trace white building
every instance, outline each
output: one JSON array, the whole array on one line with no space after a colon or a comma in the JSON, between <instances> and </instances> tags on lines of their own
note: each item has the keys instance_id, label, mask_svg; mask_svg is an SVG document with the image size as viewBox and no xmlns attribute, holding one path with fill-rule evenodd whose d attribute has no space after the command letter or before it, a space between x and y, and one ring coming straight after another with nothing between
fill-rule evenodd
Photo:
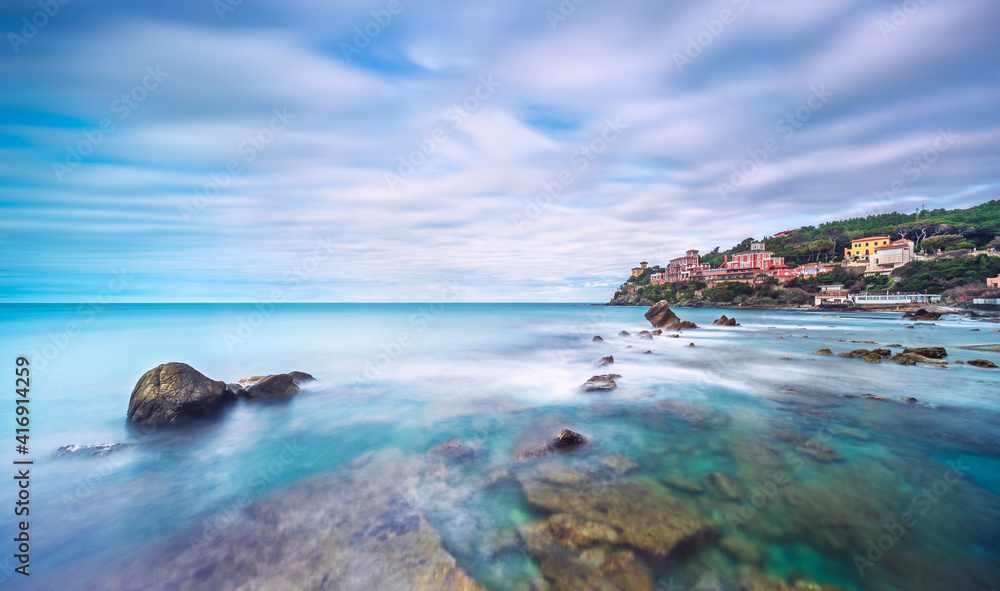
<instances>
[{"instance_id":1,"label":"white building","mask_svg":"<svg viewBox=\"0 0 1000 591\"><path fill-rule=\"evenodd\" d=\"M941 295L912 293L881 293L879 294L855 294L851 296L851 300L857 305L887 305L910 304L940 303Z\"/></svg>"},{"instance_id":2,"label":"white building","mask_svg":"<svg viewBox=\"0 0 1000 591\"><path fill-rule=\"evenodd\" d=\"M908 263L914 259L914 244L911 240L902 239L874 248L874 252L868 258L868 264L865 270L865 275L888 274L895 269Z\"/></svg>"}]
</instances>

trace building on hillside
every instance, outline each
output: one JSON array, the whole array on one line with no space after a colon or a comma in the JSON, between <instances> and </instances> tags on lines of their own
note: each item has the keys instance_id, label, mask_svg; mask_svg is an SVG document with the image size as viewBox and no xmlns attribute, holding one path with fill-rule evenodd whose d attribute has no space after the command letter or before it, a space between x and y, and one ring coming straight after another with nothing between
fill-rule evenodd
<instances>
[{"instance_id":1,"label":"building on hillside","mask_svg":"<svg viewBox=\"0 0 1000 591\"><path fill-rule=\"evenodd\" d=\"M942 295L911 293L880 293L878 294L855 294L851 296L851 300L857 305L861 306L868 305L890 305L939 303Z\"/></svg>"},{"instance_id":2,"label":"building on hillside","mask_svg":"<svg viewBox=\"0 0 1000 591\"><path fill-rule=\"evenodd\" d=\"M765 270L784 264L784 257L775 257L771 251L766 250L764 242L752 242L750 250L727 255L723 264L724 268L732 270L746 270L750 269Z\"/></svg>"},{"instance_id":3,"label":"building on hillside","mask_svg":"<svg viewBox=\"0 0 1000 591\"><path fill-rule=\"evenodd\" d=\"M873 254L868 257L868 264L865 270L865 275L889 274L895 269L905 265L914 259L914 243L906 239L902 239L874 248Z\"/></svg>"},{"instance_id":4,"label":"building on hillside","mask_svg":"<svg viewBox=\"0 0 1000 591\"><path fill-rule=\"evenodd\" d=\"M699 251L695 249L686 250L685 256L671 259L664 274L664 282L669 283L687 281L701 275L703 271L710 269L710 265L699 263Z\"/></svg>"},{"instance_id":5,"label":"building on hillside","mask_svg":"<svg viewBox=\"0 0 1000 591\"><path fill-rule=\"evenodd\" d=\"M815 295L814 302L816 306L831 305L841 305L850 303L850 294L844 288L843 284L820 285L821 291Z\"/></svg>"},{"instance_id":6,"label":"building on hillside","mask_svg":"<svg viewBox=\"0 0 1000 591\"><path fill-rule=\"evenodd\" d=\"M889 245L891 240L889 236L877 236L873 237L869 237L853 240L850 248L845 249L845 257L854 258L867 258L873 253L875 248L879 246Z\"/></svg>"},{"instance_id":7,"label":"building on hillside","mask_svg":"<svg viewBox=\"0 0 1000 591\"><path fill-rule=\"evenodd\" d=\"M782 264L783 265L772 266L767 272L768 276L776 278L780 282L786 282L800 276L798 269L794 269Z\"/></svg>"},{"instance_id":8,"label":"building on hillside","mask_svg":"<svg viewBox=\"0 0 1000 591\"><path fill-rule=\"evenodd\" d=\"M833 271L835 267L833 266L821 263L809 263L798 267L795 269L801 277L806 278L813 277L819 274Z\"/></svg>"},{"instance_id":9,"label":"building on hillside","mask_svg":"<svg viewBox=\"0 0 1000 591\"><path fill-rule=\"evenodd\" d=\"M987 287L996 288L1000 288L1000 276L993 278L988 278L986 284L987 282Z\"/></svg>"},{"instance_id":10,"label":"building on hillside","mask_svg":"<svg viewBox=\"0 0 1000 591\"><path fill-rule=\"evenodd\" d=\"M635 278L639 277L647 268L648 262L644 261L640 263L640 267L632 268L632 277Z\"/></svg>"}]
</instances>

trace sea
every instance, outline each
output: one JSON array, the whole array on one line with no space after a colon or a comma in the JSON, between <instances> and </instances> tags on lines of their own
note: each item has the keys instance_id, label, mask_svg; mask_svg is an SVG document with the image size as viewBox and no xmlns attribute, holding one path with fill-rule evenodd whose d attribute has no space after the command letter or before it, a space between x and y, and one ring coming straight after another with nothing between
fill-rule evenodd
<instances>
[{"instance_id":1,"label":"sea","mask_svg":"<svg viewBox=\"0 0 1000 591\"><path fill-rule=\"evenodd\" d=\"M246 548L233 534L271 502L279 525L294 508L322 499L322 486L303 496L301 488L396 462L410 480L405 502L456 568L485 589L691 589L1000 590L1000 370L960 363L980 358L1000 362L1000 353L959 347L1000 343L1000 323L949 315L931 323L904 320L901 313L675 308L677 315L700 328L639 336L651 327L640 308L573 304L436 304L0 304L0 373L6 376L0 422L6 466L1 481L0 587L14 589L226 589L211 572L225 572ZM635 482L656 494L635 500L634 520L674 511L702 524L700 534L665 553L604 537L561 548L558 561L529 539L554 511L529 498L530 472L556 465L556 481L574 493L593 485L617 504L616 487ZM217 381L302 370L316 377L287 401L237 400L215 416L147 429L126 424L130 394L143 373L165 362L184 362ZM241 571L231 588L279 588L253 582L275 568L295 571L286 588L338 588L308 573L331 563L285 563L287 556ZM856 349L888 348L894 354L911 347L946 347L948 364L903 365L837 356ZM22 356L30 369L28 453L18 453L15 373ZM587 544L627 554L636 573L603 580ZM540 448L564 428L582 434L587 443L536 459L519 452ZM30 516L14 516L20 491L14 461L30 460ZM614 390L590 392L581 387L590 377L616 373ZM309 527L289 539L286 556L308 551ZM19 522L28 521L28 553L18 550ZM352 497L352 519L364 519L364 502ZM384 468L386 491L399 484L393 468ZM431 451L455 441L459 458ZM734 316L741 326L712 325L722 315ZM192 575L192 555L207 565ZM27 553L30 577L17 571ZM613 528L631 528L616 513ZM102 451L88 446L125 443Z\"/></svg>"}]
</instances>

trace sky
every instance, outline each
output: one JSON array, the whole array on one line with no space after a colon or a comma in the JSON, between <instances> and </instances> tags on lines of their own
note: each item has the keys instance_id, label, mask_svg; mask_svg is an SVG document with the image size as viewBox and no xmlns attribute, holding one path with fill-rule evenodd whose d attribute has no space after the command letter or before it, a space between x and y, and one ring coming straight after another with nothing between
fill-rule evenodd
<instances>
[{"instance_id":1,"label":"sky","mask_svg":"<svg viewBox=\"0 0 1000 591\"><path fill-rule=\"evenodd\" d=\"M780 0L652 1L553 0L457 1L184 0L139 3L121 0L5 0L0 12L0 302L314 302L606 302L640 260L661 265L692 247L706 251L803 225L890 211L966 207L1000 197L1000 3L991 0L823 1Z\"/></svg>"}]
</instances>

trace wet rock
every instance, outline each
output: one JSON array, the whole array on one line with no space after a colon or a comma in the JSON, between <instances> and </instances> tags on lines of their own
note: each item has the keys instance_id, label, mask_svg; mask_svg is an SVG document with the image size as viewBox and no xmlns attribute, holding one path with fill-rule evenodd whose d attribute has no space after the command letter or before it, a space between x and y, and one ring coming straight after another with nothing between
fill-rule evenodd
<instances>
[{"instance_id":1,"label":"wet rock","mask_svg":"<svg viewBox=\"0 0 1000 591\"><path fill-rule=\"evenodd\" d=\"M961 360L956 360L952 362L955 364L964 364L965 362Z\"/></svg>"},{"instance_id":2,"label":"wet rock","mask_svg":"<svg viewBox=\"0 0 1000 591\"><path fill-rule=\"evenodd\" d=\"M849 394L843 396L846 398L863 399L881 401L888 401L888 399L886 398L867 393L862 395L853 395Z\"/></svg>"},{"instance_id":3,"label":"wet rock","mask_svg":"<svg viewBox=\"0 0 1000 591\"><path fill-rule=\"evenodd\" d=\"M719 428L729 423L729 416L709 405L693 402L670 400L662 400L656 402L654 406L659 410L670 415L683 420L697 427L706 428Z\"/></svg>"},{"instance_id":4,"label":"wet rock","mask_svg":"<svg viewBox=\"0 0 1000 591\"><path fill-rule=\"evenodd\" d=\"M920 321L931 321L940 319L943 313L933 312L923 308L921 308L914 312L910 311L903 314L902 319L910 319Z\"/></svg>"},{"instance_id":5,"label":"wet rock","mask_svg":"<svg viewBox=\"0 0 1000 591\"><path fill-rule=\"evenodd\" d=\"M647 331L643 331L638 334L640 339L645 339L650 340L654 339L653 334Z\"/></svg>"},{"instance_id":6,"label":"wet rock","mask_svg":"<svg viewBox=\"0 0 1000 591\"><path fill-rule=\"evenodd\" d=\"M782 360L790 360L793 358L786 356L781 357Z\"/></svg>"},{"instance_id":7,"label":"wet rock","mask_svg":"<svg viewBox=\"0 0 1000 591\"><path fill-rule=\"evenodd\" d=\"M298 393L300 390L299 386L290 374L273 374L265 377L254 383L245 389L243 393L244 396L251 399L272 399L288 397Z\"/></svg>"},{"instance_id":8,"label":"wet rock","mask_svg":"<svg viewBox=\"0 0 1000 591\"><path fill-rule=\"evenodd\" d=\"M694 481L679 474L672 474L662 479L662 481L671 488L690 494L696 495L704 493L704 488Z\"/></svg>"},{"instance_id":9,"label":"wet rock","mask_svg":"<svg viewBox=\"0 0 1000 591\"><path fill-rule=\"evenodd\" d=\"M682 321L680 324L679 328L682 329L695 329L699 328L694 322L686 321Z\"/></svg>"},{"instance_id":10,"label":"wet rock","mask_svg":"<svg viewBox=\"0 0 1000 591\"><path fill-rule=\"evenodd\" d=\"M59 447L53 455L57 457L68 456L102 456L114 452L123 450L133 446L135 444L127 443L104 443L106 444L86 445L70 445Z\"/></svg>"},{"instance_id":11,"label":"wet rock","mask_svg":"<svg viewBox=\"0 0 1000 591\"><path fill-rule=\"evenodd\" d=\"M598 366L602 366L612 364L615 362L613 356L606 356L594 363Z\"/></svg>"},{"instance_id":12,"label":"wet rock","mask_svg":"<svg viewBox=\"0 0 1000 591\"><path fill-rule=\"evenodd\" d=\"M947 350L943 347L921 347L917 348L907 348L903 350L903 354L910 353L934 359L942 359L947 356Z\"/></svg>"},{"instance_id":13,"label":"wet rock","mask_svg":"<svg viewBox=\"0 0 1000 591\"><path fill-rule=\"evenodd\" d=\"M594 336L592 339L592 341L602 341L604 340L601 336L597 335L599 336Z\"/></svg>"},{"instance_id":14,"label":"wet rock","mask_svg":"<svg viewBox=\"0 0 1000 591\"><path fill-rule=\"evenodd\" d=\"M891 350L884 348L876 348L871 351L872 353L877 354L883 357L890 357L892 354Z\"/></svg>"},{"instance_id":15,"label":"wet rock","mask_svg":"<svg viewBox=\"0 0 1000 591\"><path fill-rule=\"evenodd\" d=\"M181 419L204 415L217 410L225 403L235 399L223 381L211 380L187 364L175 362L170 362L149 370L140 378L131 394L126 418L131 423L151 424L166 423Z\"/></svg>"},{"instance_id":16,"label":"wet rock","mask_svg":"<svg viewBox=\"0 0 1000 591\"><path fill-rule=\"evenodd\" d=\"M622 377L617 374L605 374L601 375L593 376L582 385L583 390L587 392L608 391L615 389L617 385L614 379L616 377Z\"/></svg>"},{"instance_id":17,"label":"wet rock","mask_svg":"<svg viewBox=\"0 0 1000 591\"><path fill-rule=\"evenodd\" d=\"M716 472L708 475L708 480L723 499L734 501L740 500L742 496L739 486L732 478L725 474L720 472Z\"/></svg>"},{"instance_id":18,"label":"wet rock","mask_svg":"<svg viewBox=\"0 0 1000 591\"><path fill-rule=\"evenodd\" d=\"M650 350L644 350L646 351L642 351L641 354L652 354L652 351Z\"/></svg>"},{"instance_id":19,"label":"wet rock","mask_svg":"<svg viewBox=\"0 0 1000 591\"><path fill-rule=\"evenodd\" d=\"M915 403L919 401L915 398L913 397L907 397L903 399L905 400L903 401L910 403Z\"/></svg>"},{"instance_id":20,"label":"wet rock","mask_svg":"<svg viewBox=\"0 0 1000 591\"><path fill-rule=\"evenodd\" d=\"M620 453L616 453L602 458L601 463L614 472L618 474L627 474L638 470L639 466L635 461Z\"/></svg>"},{"instance_id":21,"label":"wet rock","mask_svg":"<svg viewBox=\"0 0 1000 591\"><path fill-rule=\"evenodd\" d=\"M586 439L580 434L564 428L556 437L547 443L539 447L530 450L515 452L515 459L530 459L546 455L558 451L567 451L586 443Z\"/></svg>"},{"instance_id":22,"label":"wet rock","mask_svg":"<svg viewBox=\"0 0 1000 591\"><path fill-rule=\"evenodd\" d=\"M292 371L287 373L296 383L300 384L315 381L315 378L311 375L305 372L297 371Z\"/></svg>"},{"instance_id":23,"label":"wet rock","mask_svg":"<svg viewBox=\"0 0 1000 591\"><path fill-rule=\"evenodd\" d=\"M813 352L813 354L820 355L828 356L832 356L834 355L832 351L828 348L822 348L818 350Z\"/></svg>"},{"instance_id":24,"label":"wet rock","mask_svg":"<svg viewBox=\"0 0 1000 591\"><path fill-rule=\"evenodd\" d=\"M652 325L655 328L665 328L669 330L677 330L681 328L681 321L671 309L666 301L661 301L656 303L648 309L644 316Z\"/></svg>"},{"instance_id":25,"label":"wet rock","mask_svg":"<svg viewBox=\"0 0 1000 591\"><path fill-rule=\"evenodd\" d=\"M618 333L618 336L626 337L631 336L629 332L625 330L623 330Z\"/></svg>"},{"instance_id":26,"label":"wet rock","mask_svg":"<svg viewBox=\"0 0 1000 591\"><path fill-rule=\"evenodd\" d=\"M661 329L656 329L652 331L651 334L655 336L658 336L663 334L663 330Z\"/></svg>"},{"instance_id":27,"label":"wet rock","mask_svg":"<svg viewBox=\"0 0 1000 591\"><path fill-rule=\"evenodd\" d=\"M678 338L681 336L678 334L672 334L668 335L668 338Z\"/></svg>"},{"instance_id":28,"label":"wet rock","mask_svg":"<svg viewBox=\"0 0 1000 591\"><path fill-rule=\"evenodd\" d=\"M474 450L459 441L454 439L451 439L427 451L428 458L433 458L456 461L469 459L474 456Z\"/></svg>"},{"instance_id":29,"label":"wet rock","mask_svg":"<svg viewBox=\"0 0 1000 591\"><path fill-rule=\"evenodd\" d=\"M907 329L912 329L916 328L912 325L908 325L903 328Z\"/></svg>"},{"instance_id":30,"label":"wet rock","mask_svg":"<svg viewBox=\"0 0 1000 591\"><path fill-rule=\"evenodd\" d=\"M694 347L696 345L692 342L691 344L690 342L688 346L690 347Z\"/></svg>"},{"instance_id":31,"label":"wet rock","mask_svg":"<svg viewBox=\"0 0 1000 591\"><path fill-rule=\"evenodd\" d=\"M529 504L537 509L556 514L567 514L574 519L563 518L563 524L583 524L586 528L576 530L580 538L589 538L589 543L601 541L623 545L660 557L667 556L679 546L685 546L716 535L717 529L712 523L688 510L663 486L648 478L638 476L627 480L610 483L594 480L571 485L556 485L536 478L521 478L521 484Z\"/></svg>"},{"instance_id":32,"label":"wet rock","mask_svg":"<svg viewBox=\"0 0 1000 591\"><path fill-rule=\"evenodd\" d=\"M725 315L723 315L718 319L714 320L712 324L722 326L741 326L737 323L735 318L729 318Z\"/></svg>"},{"instance_id":33,"label":"wet rock","mask_svg":"<svg viewBox=\"0 0 1000 591\"><path fill-rule=\"evenodd\" d=\"M988 368L998 368L997 364L989 360L983 359L975 359L967 361L967 364L979 367Z\"/></svg>"},{"instance_id":34,"label":"wet rock","mask_svg":"<svg viewBox=\"0 0 1000 591\"><path fill-rule=\"evenodd\" d=\"M908 351L894 355L889 361L902 365L914 365L917 363L947 364L948 362L944 360L929 357Z\"/></svg>"}]
</instances>

